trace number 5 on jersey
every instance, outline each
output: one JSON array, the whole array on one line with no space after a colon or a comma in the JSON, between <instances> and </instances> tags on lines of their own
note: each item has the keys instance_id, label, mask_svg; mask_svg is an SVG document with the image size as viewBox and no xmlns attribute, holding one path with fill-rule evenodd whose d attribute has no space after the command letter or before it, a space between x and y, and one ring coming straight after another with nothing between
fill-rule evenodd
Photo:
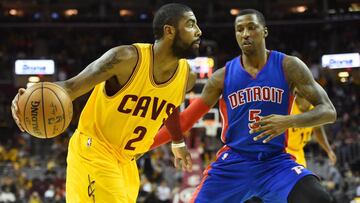
<instances>
[{"instance_id":1,"label":"number 5 on jersey","mask_svg":"<svg viewBox=\"0 0 360 203\"><path fill-rule=\"evenodd\" d=\"M249 112L249 122L248 127L251 129L255 129L259 127L259 125L250 125L254 122L257 122L261 120L261 117L258 115L261 113L261 109L250 109Z\"/></svg>"}]
</instances>

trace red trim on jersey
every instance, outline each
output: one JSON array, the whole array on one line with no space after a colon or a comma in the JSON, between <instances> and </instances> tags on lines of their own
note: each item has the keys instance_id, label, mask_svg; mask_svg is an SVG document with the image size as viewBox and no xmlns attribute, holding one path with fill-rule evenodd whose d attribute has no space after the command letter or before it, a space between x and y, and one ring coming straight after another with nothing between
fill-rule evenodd
<instances>
[{"instance_id":1,"label":"red trim on jersey","mask_svg":"<svg viewBox=\"0 0 360 203\"><path fill-rule=\"evenodd\" d=\"M288 112L288 116L291 112L292 106L293 106L294 98L295 98L293 94L289 93L289 99ZM289 130L288 128L285 132L285 139L284 144L285 148L284 146L284 150L286 153L286 149L288 145L288 130Z\"/></svg>"},{"instance_id":2,"label":"red trim on jersey","mask_svg":"<svg viewBox=\"0 0 360 203\"><path fill-rule=\"evenodd\" d=\"M228 116L226 107L226 103L223 97L221 99L220 97L219 103L219 107L220 113L222 120L222 128L221 139L223 143L226 143L226 134L228 127Z\"/></svg>"},{"instance_id":3,"label":"red trim on jersey","mask_svg":"<svg viewBox=\"0 0 360 203\"><path fill-rule=\"evenodd\" d=\"M189 202L190 203L194 203L196 198L197 198L198 194L201 189L203 185L203 184L208 176L207 173L202 179L202 180L196 190L193 194ZM211 169L211 165L209 165L205 171L207 172L207 171ZM203 173L205 174L205 172Z\"/></svg>"},{"instance_id":4,"label":"red trim on jersey","mask_svg":"<svg viewBox=\"0 0 360 203\"><path fill-rule=\"evenodd\" d=\"M196 198L197 198L198 194L202 187L206 179L207 179L209 170L211 170L211 165L210 163L204 171L203 174L204 176L201 181L199 185L194 193L191 198L189 202L190 203L194 203ZM224 145L216 154L216 162L219 159L221 154L225 151L229 150L231 148L226 145Z\"/></svg>"}]
</instances>

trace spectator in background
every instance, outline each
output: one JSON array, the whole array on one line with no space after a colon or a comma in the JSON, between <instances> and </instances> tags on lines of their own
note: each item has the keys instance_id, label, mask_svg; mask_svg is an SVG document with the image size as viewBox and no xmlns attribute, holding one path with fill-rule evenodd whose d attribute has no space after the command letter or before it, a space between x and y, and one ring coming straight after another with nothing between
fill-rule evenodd
<instances>
[{"instance_id":1,"label":"spectator in background","mask_svg":"<svg viewBox=\"0 0 360 203\"><path fill-rule=\"evenodd\" d=\"M42 203L42 201L40 197L38 192L34 191L31 195L29 201L29 203Z\"/></svg>"},{"instance_id":2,"label":"spectator in background","mask_svg":"<svg viewBox=\"0 0 360 203\"><path fill-rule=\"evenodd\" d=\"M54 200L55 196L55 188L53 184L50 184L48 189L46 190L44 194L45 202L52 202Z\"/></svg>"},{"instance_id":3,"label":"spectator in background","mask_svg":"<svg viewBox=\"0 0 360 203\"><path fill-rule=\"evenodd\" d=\"M157 202L162 203L170 203L171 197L171 190L166 181L164 180L162 180L160 184L156 189L156 197L157 197L159 201Z\"/></svg>"},{"instance_id":4,"label":"spectator in background","mask_svg":"<svg viewBox=\"0 0 360 203\"><path fill-rule=\"evenodd\" d=\"M10 186L6 186L5 188L4 186L4 191L1 191L0 194L0 201L1 203L5 203L16 202L16 198L14 193L12 191L11 193L11 189Z\"/></svg>"}]
</instances>

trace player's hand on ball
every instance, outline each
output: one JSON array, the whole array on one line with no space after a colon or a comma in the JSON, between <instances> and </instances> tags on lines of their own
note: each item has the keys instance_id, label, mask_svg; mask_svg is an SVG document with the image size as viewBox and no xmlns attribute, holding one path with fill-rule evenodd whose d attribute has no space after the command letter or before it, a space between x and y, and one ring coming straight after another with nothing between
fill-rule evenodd
<instances>
[{"instance_id":1,"label":"player's hand on ball","mask_svg":"<svg viewBox=\"0 0 360 203\"><path fill-rule=\"evenodd\" d=\"M11 108L13 118L19 129L23 132L24 132L24 130L22 126L21 125L19 116L19 112L18 103L20 95L24 94L25 93L25 89L24 88L20 88L18 91L18 95L17 93L16 95L12 101Z\"/></svg>"},{"instance_id":2,"label":"player's hand on ball","mask_svg":"<svg viewBox=\"0 0 360 203\"><path fill-rule=\"evenodd\" d=\"M186 147L186 145L181 147L175 146L172 143L172 151L174 155L174 164L176 168L182 168L183 171L189 171L189 173L192 169L192 161L191 156L189 152Z\"/></svg>"},{"instance_id":3,"label":"player's hand on ball","mask_svg":"<svg viewBox=\"0 0 360 203\"><path fill-rule=\"evenodd\" d=\"M255 142L256 141L260 139L265 138L262 143L266 143L283 133L287 129L292 126L291 125L290 121L291 122L288 116L280 115L275 115L274 114L267 116L263 117L258 121L251 124L251 126L257 126L259 127L250 130L250 134L256 133L260 133L259 135L253 138Z\"/></svg>"}]
</instances>

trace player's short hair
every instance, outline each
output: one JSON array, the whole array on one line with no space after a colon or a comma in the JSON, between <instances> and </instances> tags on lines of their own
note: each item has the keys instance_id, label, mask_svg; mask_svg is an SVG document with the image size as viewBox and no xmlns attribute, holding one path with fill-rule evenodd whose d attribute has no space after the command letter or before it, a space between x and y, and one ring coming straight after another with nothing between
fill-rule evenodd
<instances>
[{"instance_id":1,"label":"player's short hair","mask_svg":"<svg viewBox=\"0 0 360 203\"><path fill-rule=\"evenodd\" d=\"M177 27L179 20L183 17L185 12L192 12L191 8L185 5L177 3L170 3L161 7L157 10L153 20L153 33L156 41L162 38L164 34L163 29L164 25L169 25Z\"/></svg>"},{"instance_id":2,"label":"player's short hair","mask_svg":"<svg viewBox=\"0 0 360 203\"><path fill-rule=\"evenodd\" d=\"M245 10L240 10L239 14L237 15L238 16L236 17L245 15L250 14L255 14L257 17L260 23L264 26L266 26L266 23L264 15L259 11L254 9L243 9Z\"/></svg>"}]
</instances>

